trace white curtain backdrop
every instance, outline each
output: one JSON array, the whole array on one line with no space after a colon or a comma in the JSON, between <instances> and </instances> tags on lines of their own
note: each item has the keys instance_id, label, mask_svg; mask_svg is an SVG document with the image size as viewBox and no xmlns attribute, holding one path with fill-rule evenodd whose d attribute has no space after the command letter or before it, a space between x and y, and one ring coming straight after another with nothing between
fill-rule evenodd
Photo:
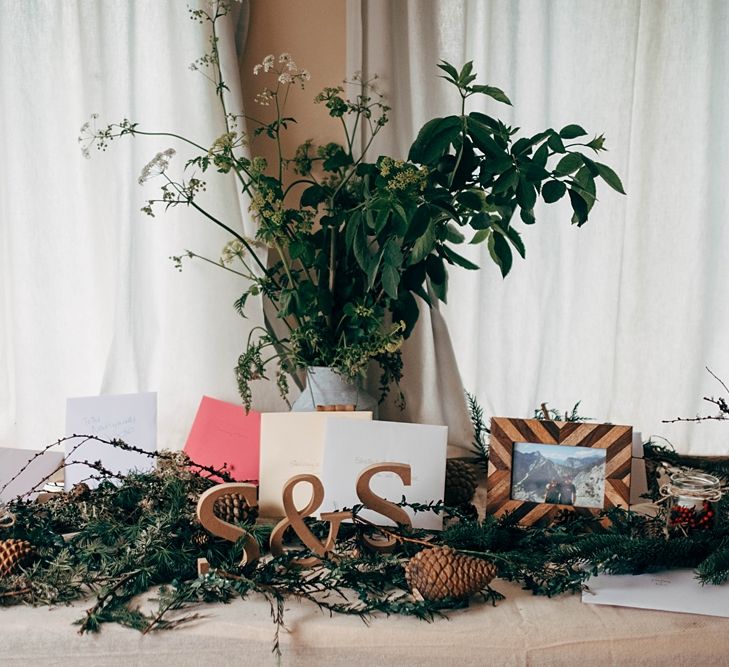
<instances>
[{"instance_id":1,"label":"white curtain backdrop","mask_svg":"<svg viewBox=\"0 0 729 667\"><path fill-rule=\"evenodd\" d=\"M638 431L666 436L681 452L729 454L729 424L718 423L666 425L662 419L716 412L701 397L722 394L723 388L703 369L706 365L729 383L729 193L729 4L722 0L616 0L597 2L566 0L348 0L348 65L370 76L377 71L393 108L388 134L383 134L376 150L404 156L419 127L429 118L458 112L458 93L437 77L436 63L443 58L459 66L472 58L480 81L504 88L515 107L488 102L475 105L530 133L575 122L595 133L606 133L608 152L600 157L622 176L627 198L601 186L589 224L579 230L571 225L568 203L540 207L533 228L517 223L525 238L528 259L516 263L505 281L483 247L469 249L482 268L479 272L451 271L449 304L444 310L464 385L477 395L488 415L527 416L543 401L562 411L581 399L580 413L604 421L633 424ZM432 369L434 350L450 349L443 340L411 350L407 374Z\"/></svg>"},{"instance_id":2,"label":"white curtain backdrop","mask_svg":"<svg viewBox=\"0 0 729 667\"><path fill-rule=\"evenodd\" d=\"M186 67L207 50L207 33L189 20L186 4L175 0L137 0L122 2L87 0L0 0L0 155L4 156L0 179L0 445L33 448L49 443L64 433L65 397L143 391L158 391L160 447L182 447L202 393L237 402L233 367L252 322L239 319L231 305L240 293L235 277L202 263L189 263L180 274L168 258L190 249L217 259L227 237L192 211L180 209L150 219L139 211L146 199L159 194L158 183L136 184L141 169L157 152L173 146L178 151L170 171L178 176L189 153L182 144L165 137L122 138L88 160L82 158L77 139L80 125L93 112L99 112L98 125L127 118L140 122L140 129L175 131L208 145L225 130L211 85ZM235 185L213 175L205 198L213 211L236 228L244 229ZM223 55L233 110L242 109L234 41ZM224 28L232 33L236 26L232 20Z\"/></svg>"}]
</instances>

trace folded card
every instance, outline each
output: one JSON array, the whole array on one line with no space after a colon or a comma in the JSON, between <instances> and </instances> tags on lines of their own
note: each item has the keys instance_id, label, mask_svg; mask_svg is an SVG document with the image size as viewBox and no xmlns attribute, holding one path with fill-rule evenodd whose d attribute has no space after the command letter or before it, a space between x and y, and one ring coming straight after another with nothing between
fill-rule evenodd
<instances>
[{"instance_id":1,"label":"folded card","mask_svg":"<svg viewBox=\"0 0 729 667\"><path fill-rule=\"evenodd\" d=\"M63 452L47 450L42 453L31 450L0 447L0 502L8 502L16 497L28 495L28 499L33 499L41 489L37 488L60 468L63 459Z\"/></svg>"},{"instance_id":2,"label":"folded card","mask_svg":"<svg viewBox=\"0 0 729 667\"><path fill-rule=\"evenodd\" d=\"M230 476L236 481L257 481L259 475L260 413L252 410L247 414L242 406L203 396L185 446L184 451L194 463L219 469L225 467ZM223 482L219 476L204 474L217 481Z\"/></svg>"},{"instance_id":3,"label":"folded card","mask_svg":"<svg viewBox=\"0 0 729 667\"><path fill-rule=\"evenodd\" d=\"M157 393L138 393L121 395L107 395L67 399L66 435L92 435L107 440L118 439L145 452L155 453L157 442ZM124 474L133 470L147 471L154 468L155 459L142 453L128 451L92 440L83 443L83 438L72 438L65 442L66 466L64 473L65 490L70 490L74 484L99 474L94 469L80 462L85 461L99 462L105 469L117 474ZM87 482L91 486L96 485L93 479Z\"/></svg>"},{"instance_id":4,"label":"folded card","mask_svg":"<svg viewBox=\"0 0 729 667\"><path fill-rule=\"evenodd\" d=\"M601 604L706 615L729 617L729 584L717 585L702 585L696 578L696 573L688 568L637 575L600 575L589 579L587 583L589 590L583 592L581 600L585 603Z\"/></svg>"},{"instance_id":5,"label":"folded card","mask_svg":"<svg viewBox=\"0 0 729 667\"><path fill-rule=\"evenodd\" d=\"M360 421L372 419L372 412L343 412L311 412L265 413L261 415L261 436L259 488L259 511L261 516L276 517L283 516L282 490L285 483L295 475L308 473L320 476L326 424L331 421ZM303 508L308 502L311 496L311 489L309 484L300 484L294 490L293 498L297 508Z\"/></svg>"},{"instance_id":6,"label":"folded card","mask_svg":"<svg viewBox=\"0 0 729 667\"><path fill-rule=\"evenodd\" d=\"M404 495L408 502L425 504L443 499L447 441L447 427L379 421L365 422L333 422L327 423L322 474L325 496L320 512L330 512L350 508L360 502L356 493L356 482L363 470L373 464L385 462L405 463L411 465L411 486L404 486L399 476L393 473L379 473L372 478L370 487L377 495L393 502L399 502ZM442 529L442 517L432 512L417 512L405 507L415 527L438 530ZM379 525L395 525L389 519L369 510L363 510L360 516Z\"/></svg>"}]
</instances>

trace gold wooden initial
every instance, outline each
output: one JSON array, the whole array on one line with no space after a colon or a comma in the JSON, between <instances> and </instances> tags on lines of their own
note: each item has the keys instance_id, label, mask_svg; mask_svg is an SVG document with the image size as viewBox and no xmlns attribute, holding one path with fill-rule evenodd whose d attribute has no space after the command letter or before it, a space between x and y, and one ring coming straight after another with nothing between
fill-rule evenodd
<instances>
[{"instance_id":1,"label":"gold wooden initial","mask_svg":"<svg viewBox=\"0 0 729 667\"><path fill-rule=\"evenodd\" d=\"M270 537L270 550L275 557L284 554L283 543L284 534L289 527L293 528L306 547L318 555L310 557L293 560L292 564L302 567L312 567L321 562L321 558L334 549L338 532L342 521L353 518L350 512L341 512L323 513L320 519L330 522L330 527L326 542L322 543L311 531L306 525L303 519L321 506L324 498L324 488L319 478L311 474L301 474L293 477L287 481L282 490L283 502L286 517L275 526ZM294 488L301 482L310 484L312 488L312 497L302 511L297 510L293 498Z\"/></svg>"},{"instance_id":2,"label":"gold wooden initial","mask_svg":"<svg viewBox=\"0 0 729 667\"><path fill-rule=\"evenodd\" d=\"M361 503L370 509L402 525L411 526L411 519L404 509L381 497L374 493L370 487L370 482L373 476L381 472L392 472L398 475L405 486L409 486L411 482L411 468L409 464L392 462L371 465L361 472L356 484L356 492ZM363 536L368 545L374 549L381 551L390 551L396 543L395 538L380 539L376 540Z\"/></svg>"},{"instance_id":3,"label":"gold wooden initial","mask_svg":"<svg viewBox=\"0 0 729 667\"><path fill-rule=\"evenodd\" d=\"M255 538L242 527L226 522L217 517L214 512L215 501L222 496L235 493L241 495L249 506L253 507L257 505L257 491L255 485L247 483L238 483L234 482L219 484L209 489L200 496L197 506L197 517L203 527L212 534L235 543L240 538L245 536L244 554L240 565L245 565L257 561L260 556L259 546ZM208 562L200 563L203 559L198 560L198 573L203 574Z\"/></svg>"}]
</instances>

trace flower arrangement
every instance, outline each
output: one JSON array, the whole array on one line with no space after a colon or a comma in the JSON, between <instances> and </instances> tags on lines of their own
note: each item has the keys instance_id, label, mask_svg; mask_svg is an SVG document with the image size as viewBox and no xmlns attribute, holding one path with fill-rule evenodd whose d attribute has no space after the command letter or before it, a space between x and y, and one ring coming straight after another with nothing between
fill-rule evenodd
<instances>
[{"instance_id":1,"label":"flower arrangement","mask_svg":"<svg viewBox=\"0 0 729 667\"><path fill-rule=\"evenodd\" d=\"M190 206L231 235L217 264L243 277L243 291L234 308L243 316L248 298L260 296L274 306L282 330L270 321L250 334L235 371L242 400L250 408L252 380L266 377L275 362L275 377L284 398L288 391L288 377L309 366L331 366L349 380L361 378L372 361L381 367L381 397L403 376L401 345L417 323L419 308L416 296L428 304L447 297L447 267L479 268L454 249L461 243L484 243L505 277L512 265L514 251L524 258L525 248L514 221L516 211L524 224L534 224L537 199L552 203L568 195L576 225L585 224L596 197L595 181L599 177L618 192L624 192L616 172L584 154L604 150L602 135L583 142L586 133L578 124L517 139L517 130L480 111L466 112L466 100L477 95L510 105L508 97L499 88L477 84L471 61L458 70L445 61L437 65L461 98L460 113L429 121L419 132L405 161L386 156L369 158L368 151L376 134L387 124L389 110L373 82L355 78L358 93L348 97L341 86L324 88L313 100L341 123L343 142L318 145L308 139L290 156L283 153L281 137L295 120L284 112L291 87L304 87L310 76L287 54L267 56L253 71L267 83L256 99L261 106L274 112L271 120L228 112L227 91L220 69L217 26L229 9L224 1L213 0L210 9L192 10L192 19L208 24L211 30L210 50L190 67L213 81L227 130L207 147L171 133L145 131L129 119L98 130L93 122L82 127L83 150L105 149L110 141L124 135L175 136L196 151L186 162L186 176L175 180L169 172L172 149L158 154L144 169L139 181L161 178L161 196L148 201L142 210L153 216L156 206ZM235 178L242 191L250 197L250 213L259 225L255 239L247 238L206 209L200 200L206 184L200 175L215 172ZM273 165L248 153L256 141L273 141L277 157ZM262 245L268 250L268 263L258 254ZM198 254L189 251L176 262Z\"/></svg>"}]
</instances>

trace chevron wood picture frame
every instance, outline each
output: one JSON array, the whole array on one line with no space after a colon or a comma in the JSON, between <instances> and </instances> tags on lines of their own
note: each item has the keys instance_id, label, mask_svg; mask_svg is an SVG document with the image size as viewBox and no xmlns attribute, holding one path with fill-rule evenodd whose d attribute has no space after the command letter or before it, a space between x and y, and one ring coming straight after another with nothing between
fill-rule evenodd
<instances>
[{"instance_id":1,"label":"chevron wood picture frame","mask_svg":"<svg viewBox=\"0 0 729 667\"><path fill-rule=\"evenodd\" d=\"M487 512L499 516L508 512L522 525L549 524L560 511L569 510L581 515L594 515L605 509L616 506L629 507L632 446L632 426L581 422L570 422L494 417L491 424L487 486Z\"/></svg>"}]
</instances>

